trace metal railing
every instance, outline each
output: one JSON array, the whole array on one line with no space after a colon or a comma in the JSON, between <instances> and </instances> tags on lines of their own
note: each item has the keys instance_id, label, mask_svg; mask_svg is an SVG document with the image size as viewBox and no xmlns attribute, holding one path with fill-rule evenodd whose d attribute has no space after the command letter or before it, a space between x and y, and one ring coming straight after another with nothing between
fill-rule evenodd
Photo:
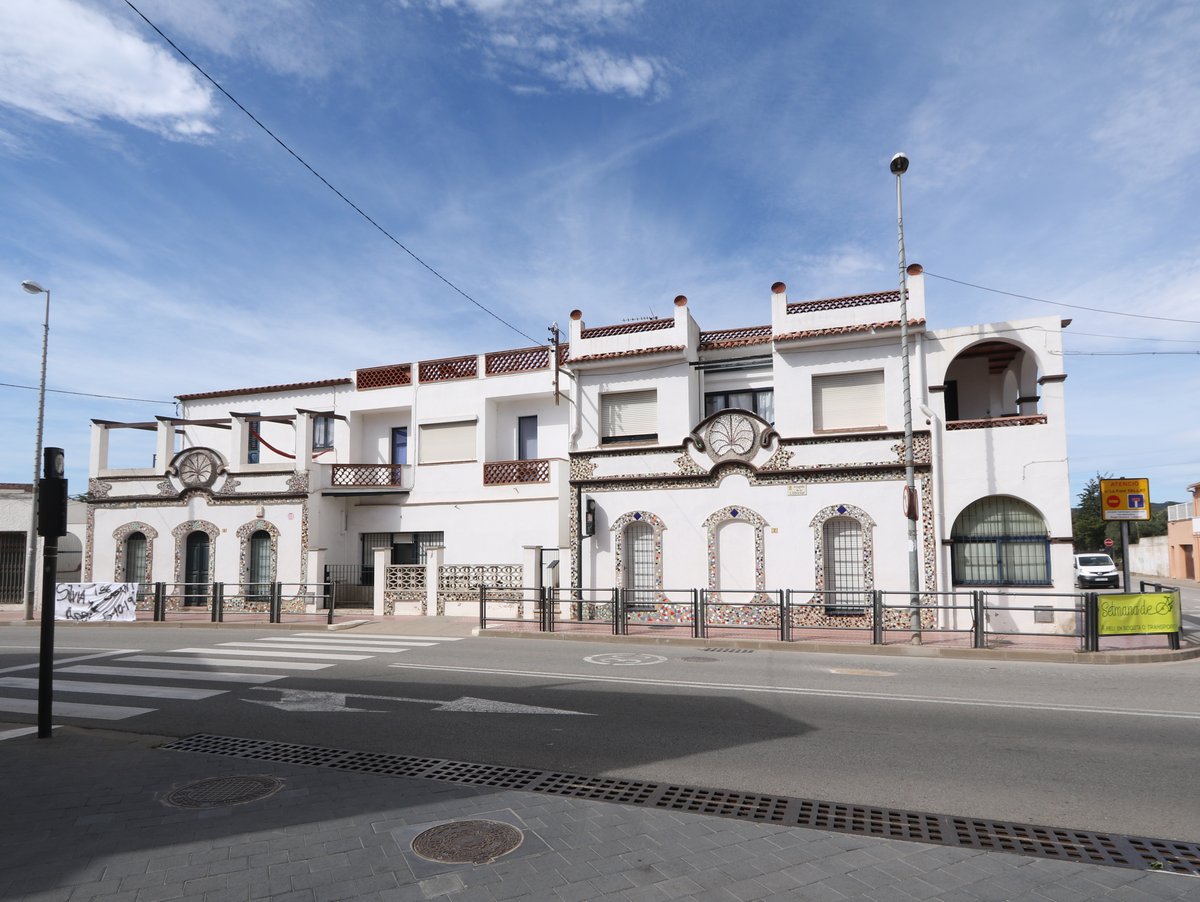
<instances>
[{"instance_id":1,"label":"metal railing","mask_svg":"<svg viewBox=\"0 0 1200 902\"><path fill-rule=\"evenodd\" d=\"M192 583L172 584L159 582L138 589L136 608L141 612L150 611L153 622L208 619L212 623L227 622L227 618L238 620L265 620L270 623L283 623L291 620L305 620L319 617L333 624L336 607L336 588L334 584L272 583Z\"/></svg>"},{"instance_id":2,"label":"metal railing","mask_svg":"<svg viewBox=\"0 0 1200 902\"><path fill-rule=\"evenodd\" d=\"M828 641L878 645L909 643L984 649L1022 645L1093 652L1100 650L1098 593L953 592L921 592L915 599L911 591L863 590L855 592L820 590L638 590L559 587L539 589L486 586L479 587L481 629L517 624L520 629L545 632L580 631L618 635L684 635L694 638L769 638L783 642ZM1164 636L1170 649L1180 648L1180 632L1137 637L1160 642ZM1174 591L1174 587L1142 582L1142 591Z\"/></svg>"}]
</instances>

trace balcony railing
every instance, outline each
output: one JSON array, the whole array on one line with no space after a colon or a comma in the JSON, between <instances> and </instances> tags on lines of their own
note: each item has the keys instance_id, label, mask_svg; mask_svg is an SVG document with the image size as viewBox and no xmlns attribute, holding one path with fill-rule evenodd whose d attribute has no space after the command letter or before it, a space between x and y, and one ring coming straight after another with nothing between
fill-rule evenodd
<instances>
[{"instance_id":1,"label":"balcony railing","mask_svg":"<svg viewBox=\"0 0 1200 902\"><path fill-rule=\"evenodd\" d=\"M374 488L385 487L406 488L411 480L407 479L409 469L408 465L371 464L331 464L331 487L361 487Z\"/></svg>"},{"instance_id":2,"label":"balcony railing","mask_svg":"<svg viewBox=\"0 0 1200 902\"><path fill-rule=\"evenodd\" d=\"M483 479L484 485L527 484L550 482L550 461L545 459L484 462Z\"/></svg>"},{"instance_id":3,"label":"balcony railing","mask_svg":"<svg viewBox=\"0 0 1200 902\"><path fill-rule=\"evenodd\" d=\"M1011 415L999 417L955 420L946 421L945 427L947 431L1009 427L1045 424L1048 420L1046 414L1037 414L1033 415Z\"/></svg>"}]
</instances>

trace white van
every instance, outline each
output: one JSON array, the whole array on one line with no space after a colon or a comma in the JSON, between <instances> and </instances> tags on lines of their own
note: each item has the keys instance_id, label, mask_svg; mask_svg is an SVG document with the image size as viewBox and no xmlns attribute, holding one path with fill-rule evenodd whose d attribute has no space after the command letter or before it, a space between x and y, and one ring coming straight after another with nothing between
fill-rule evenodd
<instances>
[{"instance_id":1,"label":"white van","mask_svg":"<svg viewBox=\"0 0 1200 902\"><path fill-rule=\"evenodd\" d=\"M1117 569L1110 555L1103 553L1074 554L1074 566L1075 582L1077 587L1084 588L1098 586L1117 587L1120 581Z\"/></svg>"}]
</instances>

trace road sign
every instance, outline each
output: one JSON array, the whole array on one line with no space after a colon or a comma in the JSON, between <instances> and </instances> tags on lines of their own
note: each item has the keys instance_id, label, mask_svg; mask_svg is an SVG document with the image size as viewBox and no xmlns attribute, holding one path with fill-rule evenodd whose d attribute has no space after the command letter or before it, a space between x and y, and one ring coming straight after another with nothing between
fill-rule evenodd
<instances>
[{"instance_id":1,"label":"road sign","mask_svg":"<svg viewBox=\"0 0 1200 902\"><path fill-rule=\"evenodd\" d=\"M1100 493L1102 501L1101 515L1102 521L1148 521L1150 517L1150 507L1148 479L1136 478L1132 479L1100 479Z\"/></svg>"},{"instance_id":2,"label":"road sign","mask_svg":"<svg viewBox=\"0 0 1200 902\"><path fill-rule=\"evenodd\" d=\"M1114 544L1113 540L1110 538L1105 538L1103 543L1105 548L1112 548Z\"/></svg>"}]
</instances>

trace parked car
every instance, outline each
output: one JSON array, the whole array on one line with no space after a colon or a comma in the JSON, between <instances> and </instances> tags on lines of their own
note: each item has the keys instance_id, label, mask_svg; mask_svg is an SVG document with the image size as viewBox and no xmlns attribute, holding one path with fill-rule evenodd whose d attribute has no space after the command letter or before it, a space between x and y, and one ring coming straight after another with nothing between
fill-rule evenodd
<instances>
[{"instance_id":1,"label":"parked car","mask_svg":"<svg viewBox=\"0 0 1200 902\"><path fill-rule=\"evenodd\" d=\"M1118 587L1120 580L1118 571L1111 557L1104 553L1074 554L1074 570L1076 586L1082 588L1099 586Z\"/></svg>"}]
</instances>

